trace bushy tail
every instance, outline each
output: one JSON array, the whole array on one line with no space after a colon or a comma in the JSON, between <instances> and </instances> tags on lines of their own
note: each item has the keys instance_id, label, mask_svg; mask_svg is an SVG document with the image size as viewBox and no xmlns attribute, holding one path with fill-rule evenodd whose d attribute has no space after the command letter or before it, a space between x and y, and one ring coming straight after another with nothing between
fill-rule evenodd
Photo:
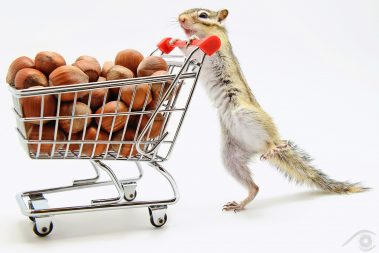
<instances>
[{"instance_id":1,"label":"bushy tail","mask_svg":"<svg viewBox=\"0 0 379 253\"><path fill-rule=\"evenodd\" d=\"M370 188L363 187L358 183L340 182L332 179L322 172L318 170L311 165L312 160L308 154L299 148L291 142L289 142L289 148L280 151L269 158L268 157L268 161L282 172L284 173L286 177L300 184L305 184L316 187L325 191L330 192L343 194L348 193L352 193L361 192L369 189Z\"/></svg>"}]
</instances>

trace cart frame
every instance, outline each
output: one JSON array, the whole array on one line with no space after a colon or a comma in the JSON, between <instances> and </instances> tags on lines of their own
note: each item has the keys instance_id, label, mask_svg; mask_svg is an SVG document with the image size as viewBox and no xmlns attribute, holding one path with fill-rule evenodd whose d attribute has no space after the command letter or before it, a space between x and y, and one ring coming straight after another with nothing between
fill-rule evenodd
<instances>
[{"instance_id":1,"label":"cart frame","mask_svg":"<svg viewBox=\"0 0 379 253\"><path fill-rule=\"evenodd\" d=\"M110 210L126 208L148 207L151 222L154 227L161 227L167 222L167 206L174 204L179 200L179 192L175 181L169 172L162 167L159 163L167 160L171 154L196 86L202 66L207 55L211 55L218 50L221 44L220 39L214 35L201 40L194 40L189 43L195 47L181 64L172 60L178 56L167 55L176 47L188 46L185 41L178 41L170 43L171 38L166 38L161 41L153 54L160 50L162 56L167 58L171 71L176 67L180 67L179 72L165 76L136 78L85 84L50 87L28 90L19 90L9 87L13 96L14 110L17 120L17 131L22 142L28 151L31 158L36 159L89 159L96 176L86 179L74 180L72 185L60 187L23 192L16 195L17 201L23 215L27 216L34 222L33 231L39 236L47 236L53 229L52 216L57 215L93 211ZM152 115L140 133L137 126L138 137L133 141L121 141L117 144L133 144L138 151L138 156L120 157L118 152L117 156L108 154L108 149L112 141L104 141L107 145L107 150L101 157L91 156L82 156L81 152L84 144L96 145L103 142L98 140L98 132L95 141L81 140L71 140L72 119L82 118L86 120L93 115L83 115L68 117L71 121L69 140L61 141L67 145L66 150L55 151L55 146L61 142L57 138L57 123L56 125L54 141L41 141L42 121L47 120L61 120L63 116L49 117L43 117L43 98L42 100L41 117L35 118L22 117L22 111L20 103L20 98L31 96L44 96L48 94L60 94L70 92L75 92L75 104L78 92L99 88L115 88L143 83L150 83L150 90L152 82L166 82L170 79L171 83L164 94L160 94L160 101L155 110L148 112ZM88 188L105 186L112 185L116 188L118 195L112 198L91 200L91 204L59 207L49 207L48 202L44 195L53 193L77 190ZM142 162L146 162L168 181L173 192L173 196L164 200L135 201L137 183L143 176ZM103 162L106 160L126 160L135 162L139 174L136 178L119 179L111 168ZM172 93L176 93L186 79L192 79L193 83L188 94L188 98L183 108L175 108L176 96L169 102L165 102ZM166 113L165 122L159 136L153 140L144 140L158 113ZM39 140L30 140L26 137L25 122L35 121L41 120ZM174 134L170 140L165 140L169 133L165 130L172 113L177 110L182 113ZM46 156L40 154L41 144L53 144L51 155ZM70 154L67 147L71 144L81 144L80 152ZM117 107L115 113L108 114L114 117L112 124L113 129L115 117L121 115L129 115L127 119L136 112L117 112ZM163 144L168 144L168 149L162 157L158 151ZM111 179L107 181L99 181L101 170ZM27 147L32 144L38 146L38 151L33 153ZM200 60L193 57L198 51L202 52ZM61 96L59 95L58 102L59 108ZM133 102L136 91L134 90L132 101ZM103 113L99 116L109 116ZM146 100L142 114L146 105ZM171 103L171 107L166 105Z\"/></svg>"}]
</instances>

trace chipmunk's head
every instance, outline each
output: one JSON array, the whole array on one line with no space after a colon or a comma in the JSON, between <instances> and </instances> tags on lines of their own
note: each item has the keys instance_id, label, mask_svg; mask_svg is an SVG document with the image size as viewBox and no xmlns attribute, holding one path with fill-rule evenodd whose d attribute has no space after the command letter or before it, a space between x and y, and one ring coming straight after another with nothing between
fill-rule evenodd
<instances>
[{"instance_id":1,"label":"chipmunk's head","mask_svg":"<svg viewBox=\"0 0 379 253\"><path fill-rule=\"evenodd\" d=\"M191 9L184 12L179 15L178 18L179 23L188 37L192 35L196 35L201 38L210 35L217 34L220 30L225 31L223 24L224 19L225 20L228 15L228 10L224 9L217 11L213 11L206 9L194 8L196 9Z\"/></svg>"}]
</instances>

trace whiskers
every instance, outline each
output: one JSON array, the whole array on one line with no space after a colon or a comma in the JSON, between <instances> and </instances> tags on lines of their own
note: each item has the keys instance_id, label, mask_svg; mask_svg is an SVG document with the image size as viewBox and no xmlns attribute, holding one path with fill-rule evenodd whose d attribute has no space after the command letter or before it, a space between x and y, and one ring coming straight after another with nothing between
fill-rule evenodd
<instances>
[{"instance_id":1,"label":"whiskers","mask_svg":"<svg viewBox=\"0 0 379 253\"><path fill-rule=\"evenodd\" d=\"M167 21L169 22L168 26L171 30L172 29L180 28L179 21L178 23L177 17L172 17Z\"/></svg>"}]
</instances>

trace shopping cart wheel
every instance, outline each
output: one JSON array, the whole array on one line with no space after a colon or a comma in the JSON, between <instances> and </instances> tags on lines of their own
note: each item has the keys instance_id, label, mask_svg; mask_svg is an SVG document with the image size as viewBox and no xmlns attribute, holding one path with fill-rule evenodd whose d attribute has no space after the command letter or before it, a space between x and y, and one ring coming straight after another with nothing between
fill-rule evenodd
<instances>
[{"instance_id":1,"label":"shopping cart wheel","mask_svg":"<svg viewBox=\"0 0 379 253\"><path fill-rule=\"evenodd\" d=\"M51 233L51 232L53 229L53 224L51 221L48 227L44 226L39 229L38 228L37 223L34 223L33 230L33 231L37 236L42 237L46 236Z\"/></svg>"},{"instance_id":2,"label":"shopping cart wheel","mask_svg":"<svg viewBox=\"0 0 379 253\"><path fill-rule=\"evenodd\" d=\"M124 199L127 201L132 201L136 198L137 194L136 190L137 184L136 182L130 182L122 184L124 192Z\"/></svg>"},{"instance_id":3,"label":"shopping cart wheel","mask_svg":"<svg viewBox=\"0 0 379 253\"><path fill-rule=\"evenodd\" d=\"M167 206L151 206L147 209L149 209L150 219L151 224L156 227L162 227L167 221L167 213L166 215Z\"/></svg>"},{"instance_id":4,"label":"shopping cart wheel","mask_svg":"<svg viewBox=\"0 0 379 253\"><path fill-rule=\"evenodd\" d=\"M163 218L158 218L158 225L154 219L154 218L151 214L150 219L151 224L155 227L162 227L167 221L167 214L165 214Z\"/></svg>"},{"instance_id":5,"label":"shopping cart wheel","mask_svg":"<svg viewBox=\"0 0 379 253\"><path fill-rule=\"evenodd\" d=\"M124 197L126 201L132 201L136 198L137 194L137 192L135 189L134 193L130 193L128 196L126 192L124 196Z\"/></svg>"}]
</instances>

